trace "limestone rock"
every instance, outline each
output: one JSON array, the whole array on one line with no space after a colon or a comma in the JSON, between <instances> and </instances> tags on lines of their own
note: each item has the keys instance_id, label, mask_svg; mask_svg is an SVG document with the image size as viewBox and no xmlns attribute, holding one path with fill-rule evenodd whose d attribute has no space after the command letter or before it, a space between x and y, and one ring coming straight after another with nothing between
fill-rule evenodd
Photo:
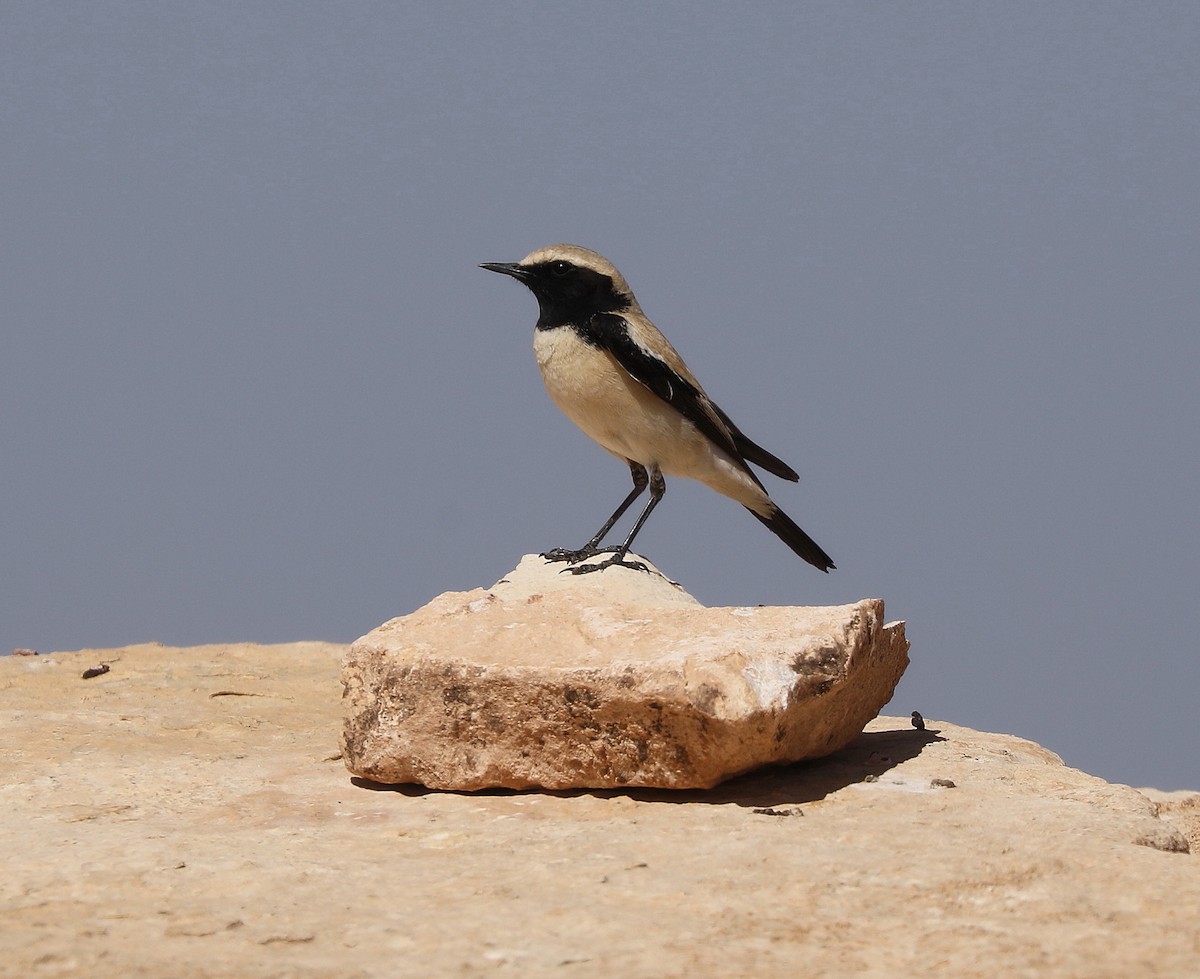
<instances>
[{"instance_id":1,"label":"limestone rock","mask_svg":"<svg viewBox=\"0 0 1200 979\"><path fill-rule=\"evenodd\" d=\"M528 555L512 573L489 589L443 594L419 610L386 623L353 644L344 668L344 755L350 772L379 783L415 783L443 789L521 788L708 787L760 766L826 756L852 741L888 700L908 662L903 623L885 624L880 599L822 608L706 608L662 576L616 568L583 577L561 573L563 566Z\"/></svg>"},{"instance_id":2,"label":"limestone rock","mask_svg":"<svg viewBox=\"0 0 1200 979\"><path fill-rule=\"evenodd\" d=\"M1185 790L1166 792L1152 788L1144 788L1139 790L1155 804L1157 814L1168 824L1177 828L1178 833L1185 838L1192 853L1200 853L1200 792Z\"/></svg>"},{"instance_id":3,"label":"limestone rock","mask_svg":"<svg viewBox=\"0 0 1200 979\"><path fill-rule=\"evenodd\" d=\"M0 659L0 907L0 975L18 977L246 979L365 979L402 974L441 976L863 976L1169 979L1195 975L1200 938L1200 855L1146 844L1171 841L1164 800L1184 807L1197 793L1146 795L1066 767L1056 755L1020 738L977 731L928 715L926 732L911 728L908 703L875 720L846 748L822 760L760 770L708 790L461 794L402 786L380 792L349 778L337 753L342 645L299 643L276 646L225 644L185 649L153 645ZM84 669L109 664L110 672L84 681Z\"/></svg>"}]
</instances>

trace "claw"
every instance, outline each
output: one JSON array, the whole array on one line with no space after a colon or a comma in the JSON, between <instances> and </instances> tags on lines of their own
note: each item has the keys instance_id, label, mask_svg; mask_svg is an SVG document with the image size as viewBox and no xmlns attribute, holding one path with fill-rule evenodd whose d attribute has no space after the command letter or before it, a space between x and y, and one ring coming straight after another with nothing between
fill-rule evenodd
<instances>
[{"instance_id":1,"label":"claw","mask_svg":"<svg viewBox=\"0 0 1200 979\"><path fill-rule=\"evenodd\" d=\"M540 554L540 556L550 562L565 562L573 564L592 556L597 552L586 547L576 550L561 548L555 548Z\"/></svg>"},{"instance_id":2,"label":"claw","mask_svg":"<svg viewBox=\"0 0 1200 979\"><path fill-rule=\"evenodd\" d=\"M618 548L614 546L600 548L586 546L577 550L562 548L554 548L546 552L542 552L538 555L550 562L566 562L570 564L574 564L602 553L614 553Z\"/></svg>"},{"instance_id":3,"label":"claw","mask_svg":"<svg viewBox=\"0 0 1200 979\"><path fill-rule=\"evenodd\" d=\"M614 554L613 558L594 564L579 564L562 570L578 575L595 572L613 566L621 566L632 570L650 573L650 569L640 561L627 560Z\"/></svg>"}]
</instances>

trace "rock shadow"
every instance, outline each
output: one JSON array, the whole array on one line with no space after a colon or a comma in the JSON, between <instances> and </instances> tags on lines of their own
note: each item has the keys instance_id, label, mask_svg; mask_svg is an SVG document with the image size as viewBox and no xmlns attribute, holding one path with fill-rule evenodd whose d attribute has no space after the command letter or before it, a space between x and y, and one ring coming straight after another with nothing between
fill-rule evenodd
<instances>
[{"instance_id":1,"label":"rock shadow","mask_svg":"<svg viewBox=\"0 0 1200 979\"><path fill-rule=\"evenodd\" d=\"M597 790L590 794L602 796L625 794L640 801L679 804L735 805L750 808L768 810L771 815L787 815L779 808L815 802L850 785L876 779L904 761L914 758L929 744L945 740L937 730L919 730L906 728L889 731L864 732L846 747L824 758L784 765L764 767L736 777L707 790L693 789L680 790L633 788L625 790Z\"/></svg>"}]
</instances>

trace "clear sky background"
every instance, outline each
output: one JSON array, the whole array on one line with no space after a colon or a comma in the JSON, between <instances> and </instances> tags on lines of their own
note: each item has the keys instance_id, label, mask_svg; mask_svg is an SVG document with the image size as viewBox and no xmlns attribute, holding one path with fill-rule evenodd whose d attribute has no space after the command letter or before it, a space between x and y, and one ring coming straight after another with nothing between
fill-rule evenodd
<instances>
[{"instance_id":1,"label":"clear sky background","mask_svg":"<svg viewBox=\"0 0 1200 979\"><path fill-rule=\"evenodd\" d=\"M530 348L536 304L520 285L476 268L559 240L589 245L614 261L713 397L747 433L800 470L798 487L766 477L776 499L837 561L829 577L810 569L739 507L700 485L674 479L637 547L706 604L835 604L879 595L908 626L913 661L889 708L1036 739L1079 768L1118 782L1199 789L1197 603L1200 592L1200 5L1193 3L587 3L6 2L0 5L0 646L57 650L147 642L349 640L445 591L490 585L528 552L584 542L628 490L628 472L557 413L541 386Z\"/></svg>"}]
</instances>

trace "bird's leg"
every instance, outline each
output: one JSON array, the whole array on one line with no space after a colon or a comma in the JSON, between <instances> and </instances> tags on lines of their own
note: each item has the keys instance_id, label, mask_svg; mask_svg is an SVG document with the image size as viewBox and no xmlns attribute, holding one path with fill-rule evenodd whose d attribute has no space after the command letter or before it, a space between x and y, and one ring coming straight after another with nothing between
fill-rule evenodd
<instances>
[{"instance_id":1,"label":"bird's leg","mask_svg":"<svg viewBox=\"0 0 1200 979\"><path fill-rule=\"evenodd\" d=\"M645 490L650 481L647 471L642 465L629 460L630 470L634 485L633 489L591 540L577 550L555 548L547 552L543 552L540 556L552 562L564 561L570 563L574 563L600 553L604 550L617 550L616 548L602 549L598 546L604 537L632 504Z\"/></svg>"},{"instance_id":2,"label":"bird's leg","mask_svg":"<svg viewBox=\"0 0 1200 979\"><path fill-rule=\"evenodd\" d=\"M651 471L649 479L650 499L625 541L618 547L610 558L594 564L579 564L567 569L574 574L590 573L610 566L617 565L640 571L649 571L646 565L639 561L631 561L624 559L636 536L652 511L665 493L665 481L658 468L654 467ZM632 501L627 499L626 505Z\"/></svg>"}]
</instances>

